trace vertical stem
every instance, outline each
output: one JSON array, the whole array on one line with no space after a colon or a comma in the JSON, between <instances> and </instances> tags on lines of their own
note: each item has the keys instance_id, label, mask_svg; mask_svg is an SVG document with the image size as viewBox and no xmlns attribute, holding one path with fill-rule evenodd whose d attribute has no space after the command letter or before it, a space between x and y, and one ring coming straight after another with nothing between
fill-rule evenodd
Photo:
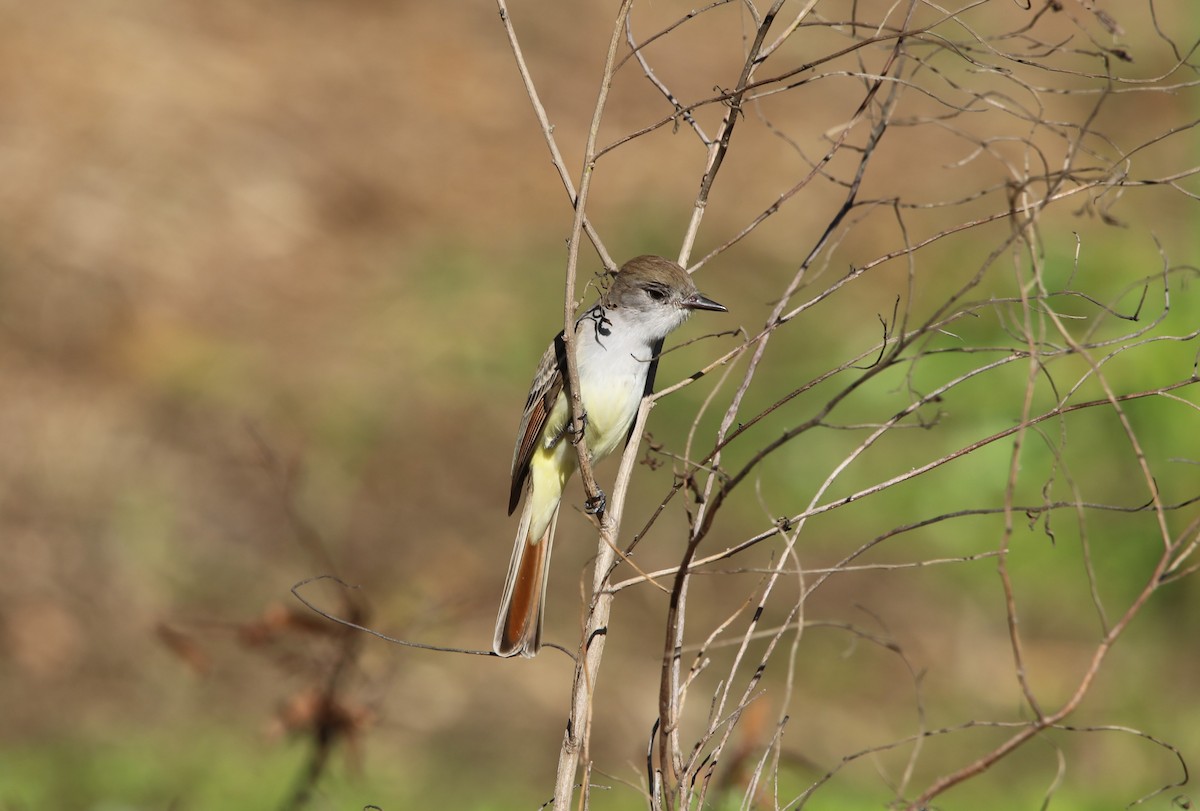
<instances>
[{"instance_id":1,"label":"vertical stem","mask_svg":"<svg viewBox=\"0 0 1200 811\"><path fill-rule=\"evenodd\" d=\"M609 587L609 579L617 561L614 539L618 535L623 508L638 451L638 443L631 443L624 452L610 499L610 507L604 514L601 524L599 545L594 571L592 597L577 658L571 698L571 709L560 752L553 807L557 811L567 811L570 807L580 753L586 749L590 732L591 701L603 653L614 592ZM648 398L643 400L634 423L632 436L641 436L654 401Z\"/></svg>"},{"instance_id":2,"label":"vertical stem","mask_svg":"<svg viewBox=\"0 0 1200 811\"><path fill-rule=\"evenodd\" d=\"M602 516L594 574L592 606L580 644L572 690L570 715L560 751L553 806L556 811L566 811L570 808L580 755L588 743L592 689L597 677L602 656L612 594L603 590L615 552L614 542L620 511L620 502L615 491L612 511ZM564 303L564 339L567 364L567 392L570 406L571 428L578 457L581 479L590 500L599 493L583 431L584 410L580 394L575 339L575 280L586 202L594 169L597 136L612 79L617 49L633 0L622 0L610 41L601 84L585 148L584 161L568 249ZM647 407L644 403L638 417L642 425ZM623 469L632 455L627 451L622 462ZM637 428L632 436L641 436Z\"/></svg>"}]
</instances>

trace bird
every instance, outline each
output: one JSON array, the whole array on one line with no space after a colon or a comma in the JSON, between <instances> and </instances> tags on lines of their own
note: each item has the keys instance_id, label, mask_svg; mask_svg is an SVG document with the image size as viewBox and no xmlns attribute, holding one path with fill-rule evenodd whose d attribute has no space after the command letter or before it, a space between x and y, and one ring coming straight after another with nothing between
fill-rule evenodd
<instances>
[{"instance_id":1,"label":"bird","mask_svg":"<svg viewBox=\"0 0 1200 811\"><path fill-rule=\"evenodd\" d=\"M678 264L660 256L642 255L625 262L597 301L575 323L575 351L584 416L584 435L592 461L599 461L628 440L642 398L652 391L658 356L665 338L697 310L727 312L727 308L701 294L689 274ZM495 628L492 651L499 656L535 657L541 646L547 575L563 487L579 465L576 450L571 440L565 343L561 331L543 354L522 413L512 462L509 516L524 501ZM590 512L603 511L603 492L596 502L587 504Z\"/></svg>"}]
</instances>

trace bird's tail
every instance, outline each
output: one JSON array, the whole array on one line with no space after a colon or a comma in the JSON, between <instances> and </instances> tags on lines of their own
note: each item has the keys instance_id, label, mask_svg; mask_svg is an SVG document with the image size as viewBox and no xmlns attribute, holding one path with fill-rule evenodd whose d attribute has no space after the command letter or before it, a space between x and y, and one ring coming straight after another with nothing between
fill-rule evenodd
<instances>
[{"instance_id":1,"label":"bird's tail","mask_svg":"<svg viewBox=\"0 0 1200 811\"><path fill-rule=\"evenodd\" d=\"M558 513L557 505L543 534L535 539L529 536L533 499L527 489L525 503L513 549L493 640L493 649L496 654L506 657L518 654L527 657L534 657L540 650L547 576Z\"/></svg>"}]
</instances>

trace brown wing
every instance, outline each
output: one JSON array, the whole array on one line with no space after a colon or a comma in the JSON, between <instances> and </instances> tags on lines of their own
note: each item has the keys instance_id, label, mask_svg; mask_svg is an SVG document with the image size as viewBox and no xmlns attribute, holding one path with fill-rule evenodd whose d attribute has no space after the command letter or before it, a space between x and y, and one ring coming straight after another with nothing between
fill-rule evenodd
<instances>
[{"instance_id":1,"label":"brown wing","mask_svg":"<svg viewBox=\"0 0 1200 811\"><path fill-rule=\"evenodd\" d=\"M520 501L532 454L539 443L548 418L563 387L565 368L565 346L562 333L558 334L544 354L534 377L519 427L512 465L510 499L508 511L511 516Z\"/></svg>"}]
</instances>

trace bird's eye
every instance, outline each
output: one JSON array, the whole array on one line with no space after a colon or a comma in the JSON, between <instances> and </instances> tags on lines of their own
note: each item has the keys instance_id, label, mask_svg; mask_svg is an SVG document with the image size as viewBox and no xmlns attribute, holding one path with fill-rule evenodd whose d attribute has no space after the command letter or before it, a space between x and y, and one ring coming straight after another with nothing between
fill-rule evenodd
<instances>
[{"instance_id":1,"label":"bird's eye","mask_svg":"<svg viewBox=\"0 0 1200 811\"><path fill-rule=\"evenodd\" d=\"M657 301L662 301L666 298L667 294L665 290L659 287L649 287L645 290L652 300Z\"/></svg>"}]
</instances>

